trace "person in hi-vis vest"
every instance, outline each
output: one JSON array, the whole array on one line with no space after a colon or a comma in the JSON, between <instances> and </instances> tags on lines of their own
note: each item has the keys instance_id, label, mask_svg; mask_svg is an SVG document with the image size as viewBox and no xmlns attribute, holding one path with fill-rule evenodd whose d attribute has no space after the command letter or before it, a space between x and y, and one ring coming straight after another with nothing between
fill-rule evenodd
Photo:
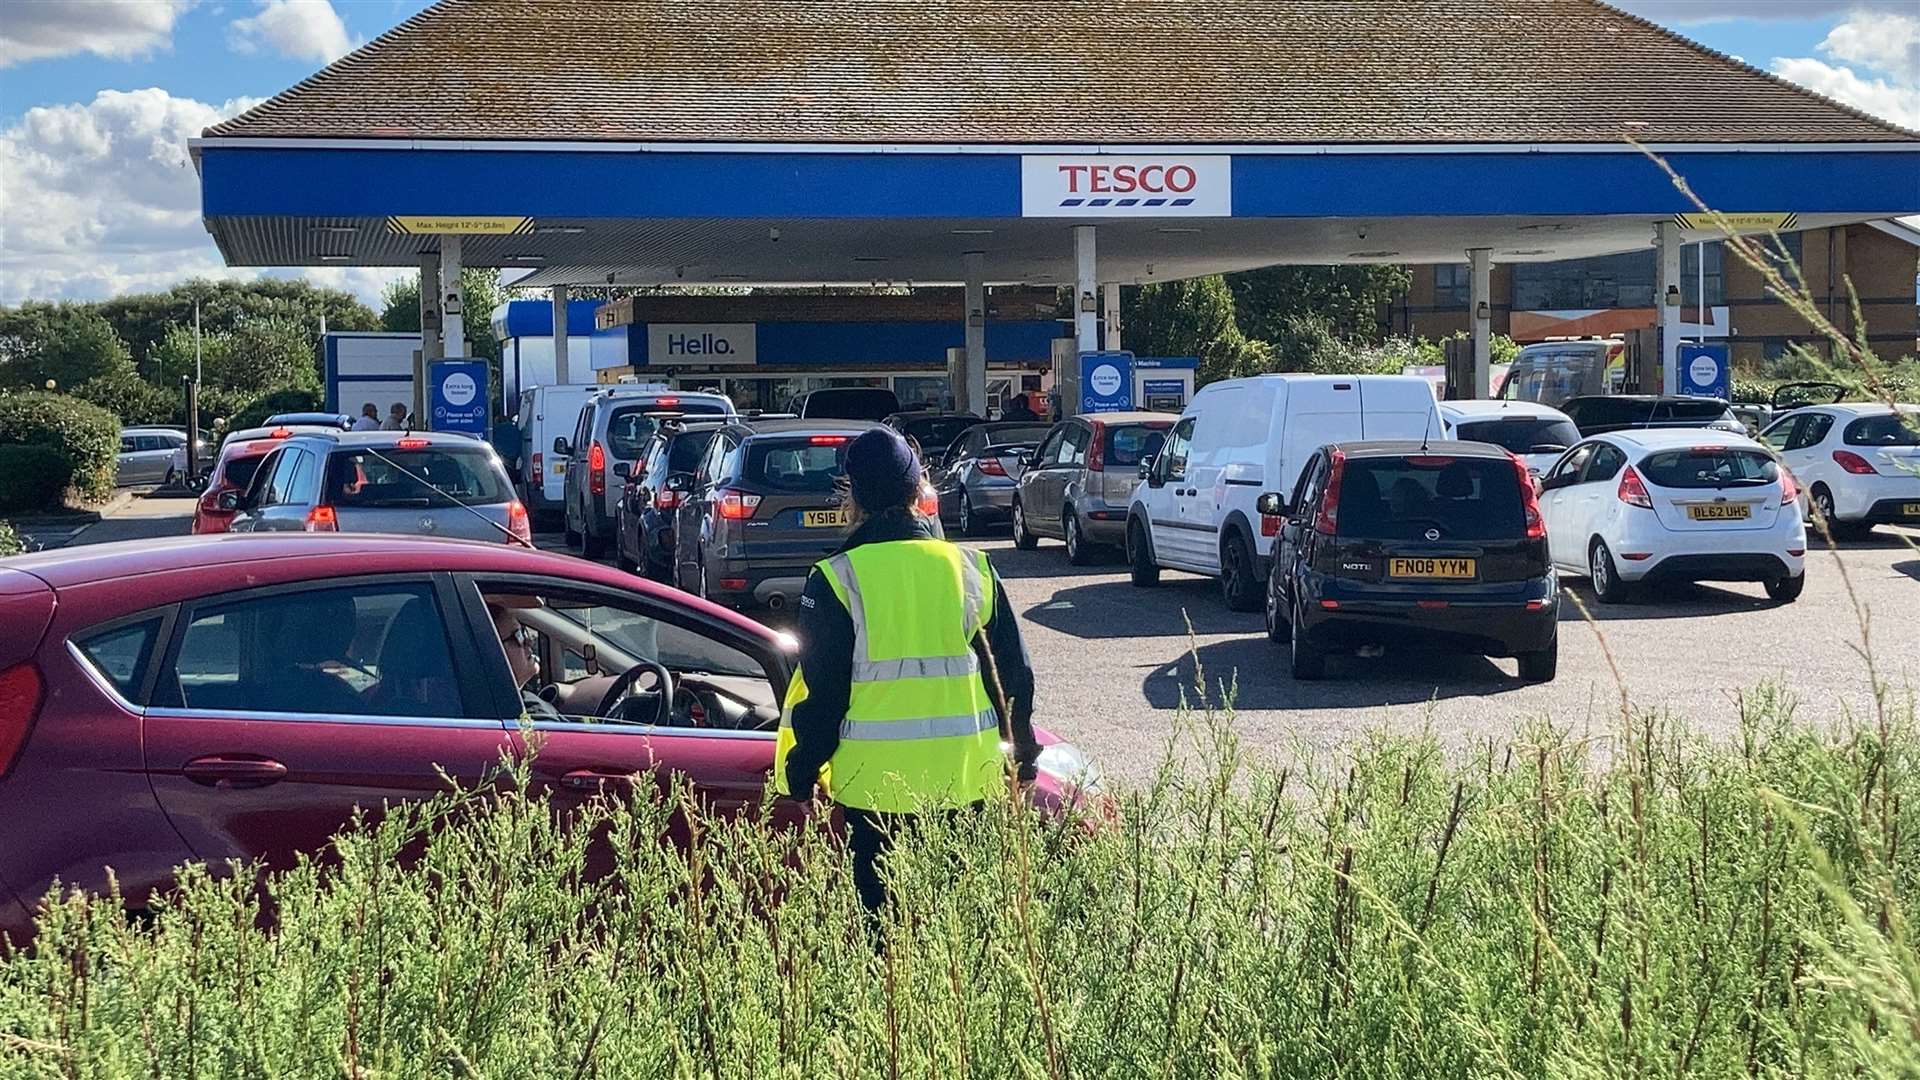
<instances>
[{"instance_id":1,"label":"person in hi-vis vest","mask_svg":"<svg viewBox=\"0 0 1920 1080\"><path fill-rule=\"evenodd\" d=\"M981 803L1006 789L1009 751L1022 781L1031 779L1039 749L1032 730L1033 673L1016 620L986 554L939 540L915 509L921 483L921 465L905 441L888 428L864 432L848 445L844 460L853 530L838 552L812 569L798 606L799 664L783 707L773 775L778 793L802 800L813 798L819 785L845 815L855 885L866 911L876 917L887 896L880 866L893 834L919 812L948 812ZM1011 714L1003 720L993 708L974 643L984 639Z\"/></svg>"}]
</instances>

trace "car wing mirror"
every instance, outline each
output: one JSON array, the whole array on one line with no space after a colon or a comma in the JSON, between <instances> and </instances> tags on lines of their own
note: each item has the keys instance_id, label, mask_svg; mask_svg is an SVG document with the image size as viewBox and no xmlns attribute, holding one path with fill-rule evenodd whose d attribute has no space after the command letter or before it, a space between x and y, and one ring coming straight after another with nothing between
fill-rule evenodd
<instances>
[{"instance_id":1,"label":"car wing mirror","mask_svg":"<svg viewBox=\"0 0 1920 1080\"><path fill-rule=\"evenodd\" d=\"M682 493L686 493L692 489L692 478L685 474L679 474L669 476L666 484L667 490Z\"/></svg>"},{"instance_id":2,"label":"car wing mirror","mask_svg":"<svg viewBox=\"0 0 1920 1080\"><path fill-rule=\"evenodd\" d=\"M1275 492L1269 492L1259 495L1256 504L1257 511L1263 516L1284 517L1288 515L1288 507L1285 497Z\"/></svg>"},{"instance_id":3,"label":"car wing mirror","mask_svg":"<svg viewBox=\"0 0 1920 1080\"><path fill-rule=\"evenodd\" d=\"M628 462L621 461L614 464L613 470L615 475L623 479L633 479L632 465Z\"/></svg>"},{"instance_id":4,"label":"car wing mirror","mask_svg":"<svg viewBox=\"0 0 1920 1080\"><path fill-rule=\"evenodd\" d=\"M237 512L242 506L242 493L236 490L228 490L220 493L216 498L216 504L222 511Z\"/></svg>"},{"instance_id":5,"label":"car wing mirror","mask_svg":"<svg viewBox=\"0 0 1920 1080\"><path fill-rule=\"evenodd\" d=\"M571 450L570 445L565 437L556 437L553 443L553 452L558 456L566 457L571 455Z\"/></svg>"},{"instance_id":6,"label":"car wing mirror","mask_svg":"<svg viewBox=\"0 0 1920 1080\"><path fill-rule=\"evenodd\" d=\"M1152 483L1152 472L1158 456L1154 454L1147 454L1141 459L1138 469L1138 479Z\"/></svg>"}]
</instances>

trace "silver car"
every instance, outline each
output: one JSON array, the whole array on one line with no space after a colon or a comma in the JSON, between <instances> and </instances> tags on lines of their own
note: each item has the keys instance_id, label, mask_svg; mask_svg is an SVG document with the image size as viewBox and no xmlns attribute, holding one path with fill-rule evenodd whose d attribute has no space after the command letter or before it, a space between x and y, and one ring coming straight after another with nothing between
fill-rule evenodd
<instances>
[{"instance_id":1,"label":"silver car","mask_svg":"<svg viewBox=\"0 0 1920 1080\"><path fill-rule=\"evenodd\" d=\"M1157 454L1177 417L1158 412L1118 412L1075 417L1058 423L1043 440L1020 477L1015 493L1014 542L1021 549L1032 549L1040 536L1065 540L1069 561L1078 566L1092 563L1097 548L1124 544L1128 508L1142 462Z\"/></svg>"},{"instance_id":2,"label":"silver car","mask_svg":"<svg viewBox=\"0 0 1920 1080\"><path fill-rule=\"evenodd\" d=\"M187 438L184 432L164 427L129 427L122 430L117 465L116 482L117 486L128 486L170 483L186 469Z\"/></svg>"},{"instance_id":3,"label":"silver car","mask_svg":"<svg viewBox=\"0 0 1920 1080\"><path fill-rule=\"evenodd\" d=\"M947 450L935 483L941 519L953 522L962 535L978 535L990 522L1006 520L1010 514L1015 486L1027 456L1049 429L1045 423L1004 422L976 424L960 435Z\"/></svg>"},{"instance_id":4,"label":"silver car","mask_svg":"<svg viewBox=\"0 0 1920 1080\"><path fill-rule=\"evenodd\" d=\"M217 496L221 508L236 511L230 532L365 532L427 535L532 545L529 519L495 450L466 435L305 430L293 435L261 462L245 492L226 491Z\"/></svg>"}]
</instances>

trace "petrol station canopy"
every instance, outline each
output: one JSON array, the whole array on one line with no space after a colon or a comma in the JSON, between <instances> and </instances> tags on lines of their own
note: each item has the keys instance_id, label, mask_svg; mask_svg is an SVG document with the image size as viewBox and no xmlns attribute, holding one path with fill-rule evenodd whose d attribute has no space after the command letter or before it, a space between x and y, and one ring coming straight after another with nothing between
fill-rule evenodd
<instances>
[{"instance_id":1,"label":"petrol station canopy","mask_svg":"<svg viewBox=\"0 0 1920 1080\"><path fill-rule=\"evenodd\" d=\"M524 284L957 284L970 251L988 282L1075 282L1074 224L1099 226L1099 281L1146 282L1281 263L1461 262L1467 249L1490 249L1494 262L1564 259L1647 247L1652 224L1695 209L1629 138L1658 151L1716 210L1793 216L1800 229L1920 212L1920 136L1830 101L1593 0L1487 0L1413 3L1382 0L1058 0L1044 5L964 0L443 0L291 89L208 131L192 147L202 180L204 221L230 265L417 266L443 233L463 233L463 264L527 269Z\"/></svg>"}]
</instances>

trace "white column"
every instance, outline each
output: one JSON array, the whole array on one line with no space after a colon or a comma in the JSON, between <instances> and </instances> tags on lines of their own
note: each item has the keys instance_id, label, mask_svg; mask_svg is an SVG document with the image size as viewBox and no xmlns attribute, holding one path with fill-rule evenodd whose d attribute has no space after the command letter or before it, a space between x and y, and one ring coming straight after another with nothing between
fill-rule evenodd
<instances>
[{"instance_id":1,"label":"white column","mask_svg":"<svg viewBox=\"0 0 1920 1080\"><path fill-rule=\"evenodd\" d=\"M420 257L419 298L420 348L416 357L413 375L412 415L417 418L424 417L426 408L427 363L442 357L440 299L438 274L439 257L432 253L422 253Z\"/></svg>"},{"instance_id":2,"label":"white column","mask_svg":"<svg viewBox=\"0 0 1920 1080\"><path fill-rule=\"evenodd\" d=\"M1121 351L1120 285L1117 281L1104 284L1103 306L1105 349L1109 351Z\"/></svg>"},{"instance_id":3,"label":"white column","mask_svg":"<svg viewBox=\"0 0 1920 1080\"><path fill-rule=\"evenodd\" d=\"M964 310L964 336L965 358L963 377L954 388L956 409L986 416L987 388L987 359L985 341L986 308L984 282L984 252L970 251L963 254L965 281Z\"/></svg>"},{"instance_id":4,"label":"white column","mask_svg":"<svg viewBox=\"0 0 1920 1080\"><path fill-rule=\"evenodd\" d=\"M1476 399L1491 398L1491 291L1490 287L1491 251L1487 248L1468 249L1470 272L1470 303L1473 364L1472 397Z\"/></svg>"},{"instance_id":5,"label":"white column","mask_svg":"<svg viewBox=\"0 0 1920 1080\"><path fill-rule=\"evenodd\" d=\"M1683 312L1679 302L1679 292L1681 280L1681 254L1679 228L1671 222L1655 223L1655 241L1658 251L1656 284L1654 300L1660 336L1662 393L1675 394L1679 392L1678 350L1681 343L1681 325Z\"/></svg>"},{"instance_id":6,"label":"white column","mask_svg":"<svg viewBox=\"0 0 1920 1080\"><path fill-rule=\"evenodd\" d=\"M461 287L461 237L457 235L443 235L441 239L439 279L443 319L442 338L445 356L455 358L464 357L468 354L463 321L464 299Z\"/></svg>"},{"instance_id":7,"label":"white column","mask_svg":"<svg viewBox=\"0 0 1920 1080\"><path fill-rule=\"evenodd\" d=\"M1077 349L1082 352L1091 352L1100 350L1098 331L1095 226L1074 226L1076 265L1076 286L1074 291Z\"/></svg>"},{"instance_id":8,"label":"white column","mask_svg":"<svg viewBox=\"0 0 1920 1080\"><path fill-rule=\"evenodd\" d=\"M568 344L569 337L568 320L568 287L562 283L550 287L553 324L553 344L555 360L555 383L561 385L570 384Z\"/></svg>"}]
</instances>

